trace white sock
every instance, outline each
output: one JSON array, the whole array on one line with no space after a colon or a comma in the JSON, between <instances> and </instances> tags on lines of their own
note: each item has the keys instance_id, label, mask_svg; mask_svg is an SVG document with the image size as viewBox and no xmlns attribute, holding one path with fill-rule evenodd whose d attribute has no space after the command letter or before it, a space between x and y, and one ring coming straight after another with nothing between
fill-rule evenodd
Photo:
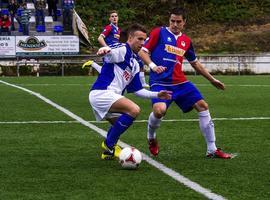
<instances>
[{"instance_id":1,"label":"white sock","mask_svg":"<svg viewBox=\"0 0 270 200\"><path fill-rule=\"evenodd\" d=\"M148 139L152 139L156 138L156 129L159 128L160 124L162 120L162 118L160 119L155 117L153 112L151 112L149 116L148 123L148 128L147 137Z\"/></svg>"},{"instance_id":2,"label":"white sock","mask_svg":"<svg viewBox=\"0 0 270 200\"><path fill-rule=\"evenodd\" d=\"M199 123L200 129L204 137L207 144L207 152L210 153L211 153L217 150L217 148L215 142L216 138L215 137L214 123L212 121L209 110L204 110L206 111L199 112Z\"/></svg>"},{"instance_id":3,"label":"white sock","mask_svg":"<svg viewBox=\"0 0 270 200\"><path fill-rule=\"evenodd\" d=\"M93 62L91 66L95 69L96 69L99 74L101 71L102 66L98 65L96 62Z\"/></svg>"},{"instance_id":4,"label":"white sock","mask_svg":"<svg viewBox=\"0 0 270 200\"><path fill-rule=\"evenodd\" d=\"M142 86L146 86L147 84L145 80L145 73L144 72L140 72L139 74L140 80L142 84Z\"/></svg>"}]
</instances>

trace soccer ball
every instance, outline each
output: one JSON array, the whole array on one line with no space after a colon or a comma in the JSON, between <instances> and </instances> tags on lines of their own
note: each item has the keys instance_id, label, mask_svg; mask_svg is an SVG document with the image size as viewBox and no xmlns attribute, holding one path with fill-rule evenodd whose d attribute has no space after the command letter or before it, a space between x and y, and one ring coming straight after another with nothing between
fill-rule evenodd
<instances>
[{"instance_id":1,"label":"soccer ball","mask_svg":"<svg viewBox=\"0 0 270 200\"><path fill-rule=\"evenodd\" d=\"M142 156L140 151L137 149L133 147L125 147L120 153L119 158L119 162L124 169L137 169L142 160Z\"/></svg>"}]
</instances>

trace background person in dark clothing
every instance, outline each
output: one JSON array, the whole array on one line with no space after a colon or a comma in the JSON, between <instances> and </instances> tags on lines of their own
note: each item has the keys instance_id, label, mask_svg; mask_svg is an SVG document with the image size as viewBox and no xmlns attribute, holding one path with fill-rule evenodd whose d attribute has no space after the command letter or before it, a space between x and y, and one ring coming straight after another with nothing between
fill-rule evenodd
<instances>
[{"instance_id":1,"label":"background person in dark clothing","mask_svg":"<svg viewBox=\"0 0 270 200\"><path fill-rule=\"evenodd\" d=\"M64 30L67 31L72 31L73 12L74 6L74 1L72 0L64 0L62 1L63 5L62 3L63 11L63 20Z\"/></svg>"},{"instance_id":2,"label":"background person in dark clothing","mask_svg":"<svg viewBox=\"0 0 270 200\"><path fill-rule=\"evenodd\" d=\"M14 31L15 30L14 19L16 16L17 10L19 7L18 3L14 0L12 0L9 2L8 9L10 14L11 22L11 31Z\"/></svg>"},{"instance_id":3,"label":"background person in dark clothing","mask_svg":"<svg viewBox=\"0 0 270 200\"><path fill-rule=\"evenodd\" d=\"M57 21L57 8L58 0L47 0L48 6L48 8L49 16L53 16L53 20L56 21Z\"/></svg>"},{"instance_id":4,"label":"background person in dark clothing","mask_svg":"<svg viewBox=\"0 0 270 200\"><path fill-rule=\"evenodd\" d=\"M23 3L21 7L23 10L21 12L20 17L18 14L17 19L23 30L23 35L29 35L29 23L31 16L31 12L28 8L27 10L27 4L25 3Z\"/></svg>"},{"instance_id":5,"label":"background person in dark clothing","mask_svg":"<svg viewBox=\"0 0 270 200\"><path fill-rule=\"evenodd\" d=\"M46 8L46 4L45 0L35 0L34 2L36 14L36 25L43 25L44 27L45 23L45 20L44 11Z\"/></svg>"}]
</instances>

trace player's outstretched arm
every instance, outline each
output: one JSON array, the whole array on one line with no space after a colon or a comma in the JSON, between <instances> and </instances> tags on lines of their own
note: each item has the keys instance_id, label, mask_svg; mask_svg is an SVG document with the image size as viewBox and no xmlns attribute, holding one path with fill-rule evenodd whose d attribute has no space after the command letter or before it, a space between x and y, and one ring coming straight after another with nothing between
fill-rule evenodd
<instances>
[{"instance_id":1,"label":"player's outstretched arm","mask_svg":"<svg viewBox=\"0 0 270 200\"><path fill-rule=\"evenodd\" d=\"M107 46L106 47L102 47L97 51L97 55L99 56L103 56L111 52L111 48Z\"/></svg>"},{"instance_id":2,"label":"player's outstretched arm","mask_svg":"<svg viewBox=\"0 0 270 200\"><path fill-rule=\"evenodd\" d=\"M158 93L158 98L168 100L172 98L172 91L162 90Z\"/></svg>"},{"instance_id":3,"label":"player's outstretched arm","mask_svg":"<svg viewBox=\"0 0 270 200\"><path fill-rule=\"evenodd\" d=\"M168 100L172 98L172 91L162 90L158 92L154 92L147 90L143 88L144 89L139 90L133 93L137 96L144 98L158 98Z\"/></svg>"},{"instance_id":4,"label":"player's outstretched arm","mask_svg":"<svg viewBox=\"0 0 270 200\"><path fill-rule=\"evenodd\" d=\"M215 86L216 88L220 89L225 90L225 86L224 83L223 83L220 81L214 78L215 79L211 81L211 84Z\"/></svg>"},{"instance_id":5,"label":"player's outstretched arm","mask_svg":"<svg viewBox=\"0 0 270 200\"><path fill-rule=\"evenodd\" d=\"M202 64L197 60L194 62L190 63L192 66L196 71L197 72L203 76L208 80L210 81L212 85L213 85L217 88L223 90L225 89L225 84L220 81L214 78Z\"/></svg>"}]
</instances>

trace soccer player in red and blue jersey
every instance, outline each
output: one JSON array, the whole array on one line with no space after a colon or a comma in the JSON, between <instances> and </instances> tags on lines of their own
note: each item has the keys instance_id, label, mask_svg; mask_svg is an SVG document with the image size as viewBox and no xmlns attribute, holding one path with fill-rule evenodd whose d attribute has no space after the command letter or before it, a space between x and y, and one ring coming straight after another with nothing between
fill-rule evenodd
<instances>
[{"instance_id":1,"label":"soccer player in red and blue jersey","mask_svg":"<svg viewBox=\"0 0 270 200\"><path fill-rule=\"evenodd\" d=\"M101 33L98 38L98 41L102 47L111 46L115 44L118 44L119 42L121 30L118 26L118 20L119 20L117 11L115 10L113 10L109 12L109 18L110 24L106 25ZM99 74L101 71L101 66L94 61L92 60L88 60L90 61L85 62L82 67L91 66L96 69L96 70Z\"/></svg>"},{"instance_id":2,"label":"soccer player in red and blue jersey","mask_svg":"<svg viewBox=\"0 0 270 200\"><path fill-rule=\"evenodd\" d=\"M172 102L175 102L180 109L185 113L190 111L194 108L198 113L200 129L204 137L207 144L207 157L216 158L228 159L232 157L232 155L224 152L219 148L216 147L215 140L216 140L215 135L214 124L209 113L208 105L199 91L186 77L183 71L183 59L186 58L194 69L218 89L224 90L225 88L224 84L213 77L201 63L197 59L192 44L191 39L181 32L183 29L186 22L186 14L184 9L179 8L175 8L170 12L169 27L161 27L153 29L145 43L145 44L139 53L140 58L151 68L149 82L152 91L168 90L173 91L173 96L171 100L152 99L152 112L149 117L148 122L148 133L147 135L150 153L157 157L159 151L159 147L156 135L156 130L159 126L168 109Z\"/></svg>"},{"instance_id":3,"label":"soccer player in red and blue jersey","mask_svg":"<svg viewBox=\"0 0 270 200\"><path fill-rule=\"evenodd\" d=\"M118 20L119 20L117 11L116 10L112 10L109 14L109 18L110 24L106 26L105 27L103 31L98 38L99 43L104 47L109 46L118 45L120 37L121 30L120 29L118 26ZM142 83L143 87L149 87L145 80L144 65L138 56L138 59L137 59L140 65L140 79ZM101 71L101 67L102 67L92 60L88 60L90 61L85 62L82 67L91 66L96 69L96 70L99 74ZM124 36L124 34L121 35Z\"/></svg>"},{"instance_id":4,"label":"soccer player in red and blue jersey","mask_svg":"<svg viewBox=\"0 0 270 200\"><path fill-rule=\"evenodd\" d=\"M117 11L114 10L109 13L109 18L110 24L105 26L103 31L98 38L98 40L102 47L103 46L108 46L117 43L119 43L119 40L121 31L119 27L118 26L118 15Z\"/></svg>"}]
</instances>

